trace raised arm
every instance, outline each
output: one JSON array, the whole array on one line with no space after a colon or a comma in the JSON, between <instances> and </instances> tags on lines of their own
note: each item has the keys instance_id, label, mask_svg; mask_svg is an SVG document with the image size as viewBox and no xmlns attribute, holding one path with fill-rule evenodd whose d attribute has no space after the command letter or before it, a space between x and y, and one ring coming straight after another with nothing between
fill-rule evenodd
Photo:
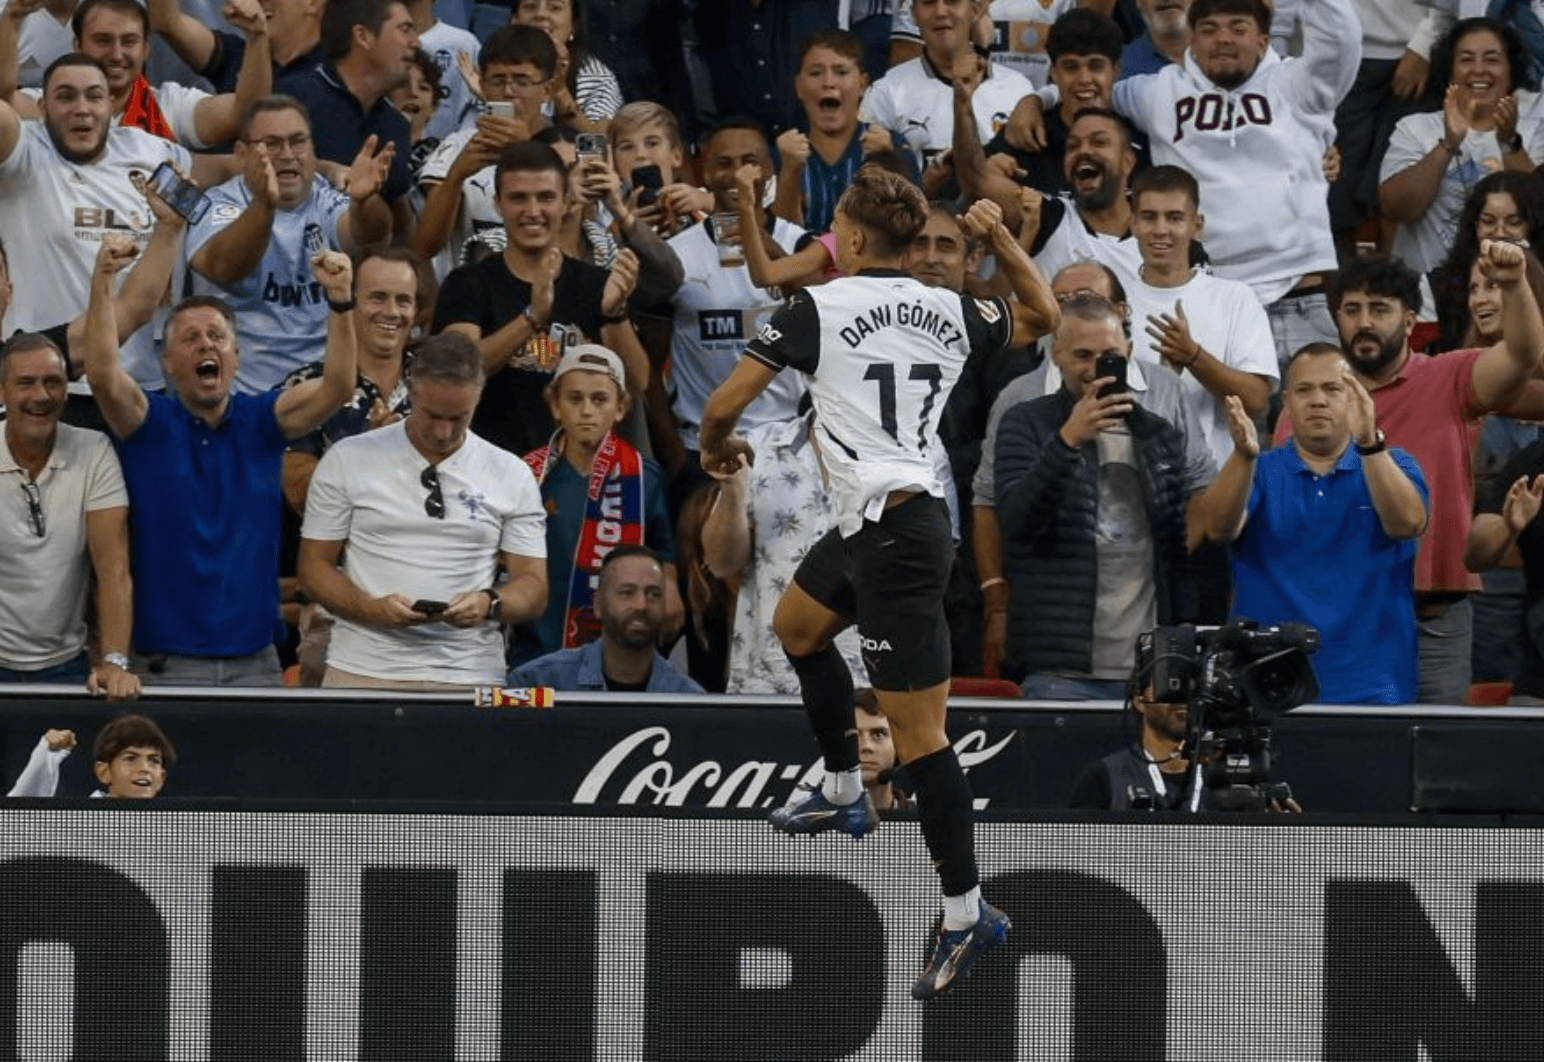
<instances>
[{"instance_id":1,"label":"raised arm","mask_svg":"<svg viewBox=\"0 0 1544 1062\"><path fill-rule=\"evenodd\" d=\"M1385 447L1382 451L1362 458L1363 471L1373 506L1384 532L1392 539L1414 538L1424 533L1428 520L1428 506L1417 484L1395 460L1392 451ZM1343 366L1342 379L1349 398L1350 425L1353 442L1361 448L1376 444L1376 408L1372 398L1347 364Z\"/></svg>"},{"instance_id":2,"label":"raised arm","mask_svg":"<svg viewBox=\"0 0 1544 1062\"><path fill-rule=\"evenodd\" d=\"M555 295L555 279L562 265L562 251L555 247L548 249L540 263L533 281L531 301L525 310L491 334L484 335L480 326L469 322L449 323L442 331L463 334L475 343L482 358L486 374L490 377L507 367L535 336L546 334L551 326Z\"/></svg>"},{"instance_id":3,"label":"raised arm","mask_svg":"<svg viewBox=\"0 0 1544 1062\"><path fill-rule=\"evenodd\" d=\"M1414 157L1419 148L1409 124L1403 123L1395 128L1390 140L1394 164L1403 156L1413 158L1407 166L1381 179L1378 188L1379 208L1386 219L1401 223L1411 223L1422 217L1435 200L1449 165L1457 155L1469 130L1468 120L1460 104L1458 87L1450 84L1445 91L1443 111L1444 123L1442 137L1424 154Z\"/></svg>"},{"instance_id":4,"label":"raised arm","mask_svg":"<svg viewBox=\"0 0 1544 1062\"><path fill-rule=\"evenodd\" d=\"M1350 0L1308 0L1302 13L1303 50L1301 59L1293 72L1293 91L1300 105L1311 113L1330 115L1351 89L1362 57L1362 30L1359 18Z\"/></svg>"},{"instance_id":5,"label":"raised arm","mask_svg":"<svg viewBox=\"0 0 1544 1062\"><path fill-rule=\"evenodd\" d=\"M731 375L711 394L703 412L699 433L699 445L702 467L711 474L715 472L731 473L737 469L742 458L753 459L753 452L744 439L731 436L743 412L777 376L773 370L754 358L742 356Z\"/></svg>"},{"instance_id":6,"label":"raised arm","mask_svg":"<svg viewBox=\"0 0 1544 1062\"><path fill-rule=\"evenodd\" d=\"M1484 412L1514 401L1523 390L1529 378L1539 367L1544 347L1544 318L1526 280L1526 252L1515 244L1499 241L1484 241L1478 261L1482 272L1501 287L1503 299L1503 340L1482 353L1473 365L1472 380L1476 401Z\"/></svg>"},{"instance_id":7,"label":"raised arm","mask_svg":"<svg viewBox=\"0 0 1544 1062\"><path fill-rule=\"evenodd\" d=\"M972 106L973 94L980 85L984 70L984 62L972 49L962 49L955 59L953 78L954 129L952 142L954 167L964 192L973 198L990 200L999 207L1004 223L1016 230L1019 226L1019 207L1021 186L989 163L982 146Z\"/></svg>"},{"instance_id":8,"label":"raised arm","mask_svg":"<svg viewBox=\"0 0 1544 1062\"><path fill-rule=\"evenodd\" d=\"M235 138L239 132L243 118L255 101L272 93L273 70L266 15L257 0L227 0L223 12L224 18L244 34L247 43L233 92L208 97L200 101L194 111L195 131L201 143L208 145L220 144Z\"/></svg>"},{"instance_id":9,"label":"raised arm","mask_svg":"<svg viewBox=\"0 0 1544 1062\"><path fill-rule=\"evenodd\" d=\"M249 202L235 220L209 237L189 259L189 265L196 272L216 284L229 288L252 274L258 269L271 240L273 224L280 193L274 168L263 144L246 144L246 162L243 178L250 196Z\"/></svg>"},{"instance_id":10,"label":"raised arm","mask_svg":"<svg viewBox=\"0 0 1544 1062\"><path fill-rule=\"evenodd\" d=\"M205 70L217 49L217 37L212 29L183 10L178 0L147 0L147 11L152 32L164 38L175 54L193 71Z\"/></svg>"},{"instance_id":11,"label":"raised arm","mask_svg":"<svg viewBox=\"0 0 1544 1062\"><path fill-rule=\"evenodd\" d=\"M1005 216L996 200L980 199L975 202L961 219L962 228L968 236L981 240L991 247L999 269L1007 278L1016 299L1010 303L1014 318L1011 346L1026 347L1055 329L1059 321L1059 307L1043 275L1005 223Z\"/></svg>"},{"instance_id":12,"label":"raised arm","mask_svg":"<svg viewBox=\"0 0 1544 1062\"><path fill-rule=\"evenodd\" d=\"M1228 542L1237 536L1243 525L1251 490L1260 447L1253 423L1237 396L1227 396L1225 403L1234 449L1212 482L1203 490L1193 495L1187 510L1187 545L1192 552L1205 542Z\"/></svg>"},{"instance_id":13,"label":"raised arm","mask_svg":"<svg viewBox=\"0 0 1544 1062\"><path fill-rule=\"evenodd\" d=\"M142 389L120 365L115 303L112 291L112 278L132 262L138 252L133 240L127 236L110 234L103 237L93 269L85 325L85 373L97 405L111 431L121 440L132 435L144 421L148 411L148 401Z\"/></svg>"},{"instance_id":14,"label":"raised arm","mask_svg":"<svg viewBox=\"0 0 1544 1062\"><path fill-rule=\"evenodd\" d=\"M503 145L480 129L467 142L451 164L444 178L429 187L411 243L412 249L423 258L430 259L443 249L453 230L462 210L462 191L465 181L485 167L495 163Z\"/></svg>"},{"instance_id":15,"label":"raised arm","mask_svg":"<svg viewBox=\"0 0 1544 1062\"><path fill-rule=\"evenodd\" d=\"M379 193L387 180L395 153L395 144L389 141L377 150L378 137L373 134L368 137L351 164L346 177L346 192L350 199L350 209L339 221L340 242L346 252L353 254L360 248L389 240L392 232L392 212Z\"/></svg>"},{"instance_id":16,"label":"raised arm","mask_svg":"<svg viewBox=\"0 0 1544 1062\"><path fill-rule=\"evenodd\" d=\"M739 221L739 234L748 272L753 284L760 288L801 287L809 275L830 259L823 248L816 241L793 255L773 257L768 247L768 238L762 225L762 213L758 200L755 183L760 174L758 166L746 165L736 170L736 210Z\"/></svg>"},{"instance_id":17,"label":"raised arm","mask_svg":"<svg viewBox=\"0 0 1544 1062\"><path fill-rule=\"evenodd\" d=\"M336 306L329 315L322 377L294 385L281 395L274 406L275 419L286 438L295 439L313 430L341 407L349 398L357 385L357 354L353 321L352 268L349 257L341 252L327 251L312 259L312 275L321 283L330 306Z\"/></svg>"},{"instance_id":18,"label":"raised arm","mask_svg":"<svg viewBox=\"0 0 1544 1062\"><path fill-rule=\"evenodd\" d=\"M1194 339L1181 301L1176 299L1173 314L1147 315L1146 332L1152 340L1154 348L1171 367L1181 374L1187 371L1220 403L1230 395L1237 395L1250 417L1262 416L1268 408L1272 386L1270 378L1228 365Z\"/></svg>"},{"instance_id":19,"label":"raised arm","mask_svg":"<svg viewBox=\"0 0 1544 1062\"><path fill-rule=\"evenodd\" d=\"M0 16L0 101L15 103L19 87L19 46L22 24L29 15L43 8L43 0L8 0Z\"/></svg>"},{"instance_id":20,"label":"raised arm","mask_svg":"<svg viewBox=\"0 0 1544 1062\"><path fill-rule=\"evenodd\" d=\"M1506 495L1501 513L1480 513L1475 516L1465 545L1463 560L1467 569L1473 572L1482 572L1497 566L1516 542L1521 533L1537 515L1544 500L1544 475L1534 476L1531 481L1525 474L1513 482Z\"/></svg>"}]
</instances>

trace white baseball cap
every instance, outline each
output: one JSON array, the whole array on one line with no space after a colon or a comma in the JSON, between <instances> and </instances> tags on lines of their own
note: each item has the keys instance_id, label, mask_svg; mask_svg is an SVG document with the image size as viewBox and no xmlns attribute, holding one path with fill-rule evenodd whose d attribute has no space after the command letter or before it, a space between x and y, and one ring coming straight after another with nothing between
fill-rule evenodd
<instances>
[{"instance_id":1,"label":"white baseball cap","mask_svg":"<svg viewBox=\"0 0 1544 1062\"><path fill-rule=\"evenodd\" d=\"M599 373L609 376L625 395L626 391L625 369L619 355L600 344L576 344L566 349L554 371L554 381L570 371L581 370Z\"/></svg>"}]
</instances>

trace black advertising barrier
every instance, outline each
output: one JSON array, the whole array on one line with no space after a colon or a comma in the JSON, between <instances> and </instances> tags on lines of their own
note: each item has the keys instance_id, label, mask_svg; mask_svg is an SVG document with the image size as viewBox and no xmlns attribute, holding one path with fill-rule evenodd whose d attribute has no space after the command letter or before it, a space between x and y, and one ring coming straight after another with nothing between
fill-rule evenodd
<instances>
[{"instance_id":1,"label":"black advertising barrier","mask_svg":"<svg viewBox=\"0 0 1544 1062\"><path fill-rule=\"evenodd\" d=\"M1412 825L1410 817L1237 816L1228 819L984 814L977 831L986 895L1013 918L1014 932L946 999L921 1005L908 997L939 900L916 823L886 823L869 839L780 837L749 813L686 809L356 806L332 807L12 801L0 806L0 1058L130 1062L496 1062L1117 1062L1526 1062L1544 1057L1543 833L1536 829Z\"/></svg>"},{"instance_id":2,"label":"black advertising barrier","mask_svg":"<svg viewBox=\"0 0 1544 1062\"><path fill-rule=\"evenodd\" d=\"M131 708L160 720L180 752L167 797L389 800L490 800L758 808L780 802L817 759L802 711L792 699L559 694L553 708L475 708L464 695L404 695L375 699L326 691L151 693ZM1535 746L1544 754L1544 712L1530 709L1367 709L1310 707L1276 721L1279 769L1309 810L1344 812L1401 812L1417 805L1427 810L1544 811L1544 794L1529 802ZM1117 707L961 699L951 703L950 728L979 804L1008 810L1062 808L1080 767L1132 738ZM0 764L7 789L46 727L75 728L83 745L64 765L60 795L83 796L92 788L88 749L102 721L131 707L92 701L64 688L10 689L0 693ZM1443 757L1422 756L1441 783L1428 781L1411 797L1417 734L1420 749L1443 748Z\"/></svg>"}]
</instances>

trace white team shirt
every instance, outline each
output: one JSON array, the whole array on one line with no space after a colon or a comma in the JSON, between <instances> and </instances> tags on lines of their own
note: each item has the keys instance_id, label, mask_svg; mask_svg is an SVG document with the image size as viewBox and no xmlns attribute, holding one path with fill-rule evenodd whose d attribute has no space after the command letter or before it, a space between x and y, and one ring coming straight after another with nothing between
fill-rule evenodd
<instances>
[{"instance_id":1,"label":"white team shirt","mask_svg":"<svg viewBox=\"0 0 1544 1062\"><path fill-rule=\"evenodd\" d=\"M1100 263L1111 269L1127 289L1137 282L1141 264L1140 250L1134 237L1129 234L1115 236L1093 230L1081 217L1071 197L1063 196L1057 200L1063 207L1062 217L1032 259L1046 278L1053 279L1063 269L1072 264L1091 261Z\"/></svg>"},{"instance_id":2,"label":"white team shirt","mask_svg":"<svg viewBox=\"0 0 1544 1062\"><path fill-rule=\"evenodd\" d=\"M1162 360L1146 330L1148 315L1174 314L1176 301L1183 306L1191 335L1207 352L1231 368L1269 378L1274 386L1280 378L1275 344L1266 312L1247 285L1214 276L1198 268L1184 285L1171 288L1157 288L1141 280L1125 284L1131 321L1132 359L1149 367L1148 373L1172 372ZM1205 388L1189 371L1178 376L1186 405L1194 412L1205 442L1219 468L1234 450L1224 403Z\"/></svg>"},{"instance_id":3,"label":"white team shirt","mask_svg":"<svg viewBox=\"0 0 1544 1062\"><path fill-rule=\"evenodd\" d=\"M322 457L311 482L302 534L306 539L347 542L342 566L349 579L371 598L398 592L412 599L447 601L459 593L493 586L498 570L498 551L535 559L546 557L546 515L534 476L523 460L473 435L436 467L445 506L444 519L429 517L424 508L426 492L419 479L428 464L407 439L405 421L338 441ZM329 652L329 663L342 670L370 677L477 685L501 684L505 672L503 631L492 622L461 630L444 623L426 623L394 631L369 627L338 617Z\"/></svg>"},{"instance_id":4,"label":"white team shirt","mask_svg":"<svg viewBox=\"0 0 1544 1062\"><path fill-rule=\"evenodd\" d=\"M73 35L68 17L62 24L48 9L40 9L26 16L22 23L17 47L18 61L18 84L27 88L41 87L43 73L52 62L74 50Z\"/></svg>"},{"instance_id":5,"label":"white team shirt","mask_svg":"<svg viewBox=\"0 0 1544 1062\"><path fill-rule=\"evenodd\" d=\"M243 393L256 394L273 388L294 370L323 357L329 312L325 290L311 273L311 258L322 249L342 250L338 224L351 208L350 199L317 174L308 199L292 210L275 209L268 246L255 272L230 287L221 286L189 268L194 294L219 296L231 304L236 313L238 342L241 355L234 386ZM208 191L212 205L201 222L187 233L186 257L191 258L204 244L239 218L249 205L252 197L243 177L238 176Z\"/></svg>"},{"instance_id":6,"label":"white team shirt","mask_svg":"<svg viewBox=\"0 0 1544 1062\"><path fill-rule=\"evenodd\" d=\"M800 291L764 325L745 353L775 371L790 366L809 376L821 456L836 505L838 529L845 538L857 533L865 519L878 520L892 490L923 490L942 499L945 493L936 462L938 420L970 351L977 348L993 354L1007 346L1013 330L1009 305L999 298L980 300L941 288L931 288L896 270L873 270Z\"/></svg>"},{"instance_id":7,"label":"white team shirt","mask_svg":"<svg viewBox=\"0 0 1544 1062\"><path fill-rule=\"evenodd\" d=\"M1037 86L1047 84L1050 61L1046 53L1046 38L1053 23L1063 14L1079 6L1078 0L993 0L988 9L994 31L990 47L990 61L1022 74Z\"/></svg>"},{"instance_id":8,"label":"white team shirt","mask_svg":"<svg viewBox=\"0 0 1544 1062\"><path fill-rule=\"evenodd\" d=\"M1421 274L1429 273L1445 260L1456 238L1457 225L1467 199L1476 184L1491 173L1503 169L1503 151L1494 132L1467 132L1457 154L1449 158L1435 198L1417 221L1398 224L1392 252ZM1408 115L1399 121L1391 135L1379 173L1380 184L1421 161L1445 135L1444 117L1441 111ZM1544 96L1525 90L1518 90L1518 130L1526 152L1536 165L1544 161Z\"/></svg>"},{"instance_id":9,"label":"white team shirt","mask_svg":"<svg viewBox=\"0 0 1544 1062\"><path fill-rule=\"evenodd\" d=\"M450 271L464 263L465 248L469 240L486 230L503 229L503 221L496 209L495 165L488 165L463 182L461 193L461 208L444 248L434 257L432 264L437 277L442 282ZM419 182L437 183L444 180L456 158L476 133L475 124L454 132L445 138L424 163L419 172Z\"/></svg>"},{"instance_id":10,"label":"white team shirt","mask_svg":"<svg viewBox=\"0 0 1544 1062\"><path fill-rule=\"evenodd\" d=\"M1309 273L1337 269L1321 163L1329 121L1354 80L1360 59L1360 29L1348 0L1316 0L1305 24L1304 57L1284 60L1268 51L1245 83L1230 91L1217 87L1202 74L1190 54L1157 73L1121 79L1113 88L1113 108L1131 119L1147 135L1154 163L1178 165L1196 176L1201 188L1201 210L1207 215L1206 247L1217 275L1249 284L1262 304L1269 306Z\"/></svg>"},{"instance_id":11,"label":"white team shirt","mask_svg":"<svg viewBox=\"0 0 1544 1062\"><path fill-rule=\"evenodd\" d=\"M435 111L425 127L424 136L442 141L477 115L477 102L457 66L456 53L468 53L475 66L480 52L480 42L471 32L437 20L434 25L420 35L420 50L429 57L441 74L440 92Z\"/></svg>"},{"instance_id":12,"label":"white team shirt","mask_svg":"<svg viewBox=\"0 0 1544 1062\"><path fill-rule=\"evenodd\" d=\"M897 132L924 163L953 145L953 85L923 55L894 67L870 86L861 103L859 119ZM1034 90L1034 85L1020 73L996 64L989 64L986 76L972 97L972 106L982 143L988 142L1004 126L1019 100Z\"/></svg>"},{"instance_id":13,"label":"white team shirt","mask_svg":"<svg viewBox=\"0 0 1544 1062\"><path fill-rule=\"evenodd\" d=\"M685 279L672 298L674 328L671 341L671 381L674 393L673 403L685 447L694 450L698 447L698 431L708 396L733 373L749 341L781 305L781 296L774 290L755 287L744 264L730 269L721 266L708 220L676 234L667 241L682 263ZM758 424L793 419L806 388L797 374L785 374L768 387L747 409L739 424L742 430ZM770 239L786 252L792 252L806 232L802 228L777 218Z\"/></svg>"},{"instance_id":14,"label":"white team shirt","mask_svg":"<svg viewBox=\"0 0 1544 1062\"><path fill-rule=\"evenodd\" d=\"M11 155L0 164L0 226L10 257L14 295L5 324L7 334L15 330L37 331L68 322L84 311L89 300L89 284L101 238L108 232L131 236L142 249L147 244L155 221L144 198L131 181L132 174L148 178L161 162L171 162L190 173L192 158L184 147L136 128L110 127L104 152L94 163L69 163L56 152L41 120L22 121L21 133ZM121 351L123 365L143 387L164 388L164 376L152 348L148 329L141 329Z\"/></svg>"}]
</instances>

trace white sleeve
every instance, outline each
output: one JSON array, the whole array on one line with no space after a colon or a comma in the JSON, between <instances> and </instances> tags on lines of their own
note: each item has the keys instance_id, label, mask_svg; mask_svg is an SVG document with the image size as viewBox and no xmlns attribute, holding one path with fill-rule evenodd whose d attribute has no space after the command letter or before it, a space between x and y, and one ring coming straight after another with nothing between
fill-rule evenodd
<instances>
[{"instance_id":1,"label":"white sleeve","mask_svg":"<svg viewBox=\"0 0 1544 1062\"><path fill-rule=\"evenodd\" d=\"M181 85L174 82L164 82L155 89L156 100L179 144L199 150L209 147L198 138L196 127L196 109L203 100L210 98L210 94L199 89Z\"/></svg>"},{"instance_id":2,"label":"white sleeve","mask_svg":"<svg viewBox=\"0 0 1544 1062\"><path fill-rule=\"evenodd\" d=\"M463 135L458 131L441 142L420 167L418 178L421 183L426 181L439 182L445 179L454 161L470 138Z\"/></svg>"},{"instance_id":3,"label":"white sleeve","mask_svg":"<svg viewBox=\"0 0 1544 1062\"><path fill-rule=\"evenodd\" d=\"M25 768L7 795L11 797L54 797L58 786L60 766L70 753L70 749L52 750L48 748L46 737L40 739L33 751Z\"/></svg>"},{"instance_id":4,"label":"white sleeve","mask_svg":"<svg viewBox=\"0 0 1544 1062\"><path fill-rule=\"evenodd\" d=\"M1314 0L1302 19L1304 38L1303 53L1292 69L1293 95L1300 106L1310 114L1331 114L1351 89L1362 58L1362 32L1359 19L1349 0Z\"/></svg>"},{"instance_id":5,"label":"white sleeve","mask_svg":"<svg viewBox=\"0 0 1544 1062\"><path fill-rule=\"evenodd\" d=\"M301 537L308 539L334 542L348 540L351 525L352 505L348 490L348 469L344 454L350 447L340 444L329 448L316 467L309 487Z\"/></svg>"},{"instance_id":6,"label":"white sleeve","mask_svg":"<svg viewBox=\"0 0 1544 1062\"><path fill-rule=\"evenodd\" d=\"M899 128L892 99L886 79L881 79L870 86L860 102L859 120L872 125L878 125L893 131Z\"/></svg>"},{"instance_id":7,"label":"white sleeve","mask_svg":"<svg viewBox=\"0 0 1544 1062\"><path fill-rule=\"evenodd\" d=\"M1390 137L1379 172L1379 184L1383 183L1417 163L1429 153L1437 142L1430 138L1426 116L1422 114L1407 115L1397 123Z\"/></svg>"},{"instance_id":8,"label":"white sleeve","mask_svg":"<svg viewBox=\"0 0 1544 1062\"><path fill-rule=\"evenodd\" d=\"M510 476L514 494L514 504L504 516L499 547L501 551L517 556L543 559L547 556L546 539L547 516L540 493L533 474L523 460L516 458Z\"/></svg>"},{"instance_id":9,"label":"white sleeve","mask_svg":"<svg viewBox=\"0 0 1544 1062\"><path fill-rule=\"evenodd\" d=\"M1127 118L1145 132L1149 130L1149 124L1142 105L1144 101L1153 96L1159 74L1140 74L1125 78L1116 82L1113 88L1111 106L1113 110Z\"/></svg>"},{"instance_id":10,"label":"white sleeve","mask_svg":"<svg viewBox=\"0 0 1544 1062\"><path fill-rule=\"evenodd\" d=\"M1280 373L1275 344L1267 312L1247 287L1236 295L1231 320L1226 363L1232 368L1278 381Z\"/></svg>"},{"instance_id":11,"label":"white sleeve","mask_svg":"<svg viewBox=\"0 0 1544 1062\"><path fill-rule=\"evenodd\" d=\"M1429 60L1431 50L1456 22L1456 15L1451 6L1452 0L1432 0L1429 10L1417 28L1408 45L1408 50Z\"/></svg>"}]
</instances>

